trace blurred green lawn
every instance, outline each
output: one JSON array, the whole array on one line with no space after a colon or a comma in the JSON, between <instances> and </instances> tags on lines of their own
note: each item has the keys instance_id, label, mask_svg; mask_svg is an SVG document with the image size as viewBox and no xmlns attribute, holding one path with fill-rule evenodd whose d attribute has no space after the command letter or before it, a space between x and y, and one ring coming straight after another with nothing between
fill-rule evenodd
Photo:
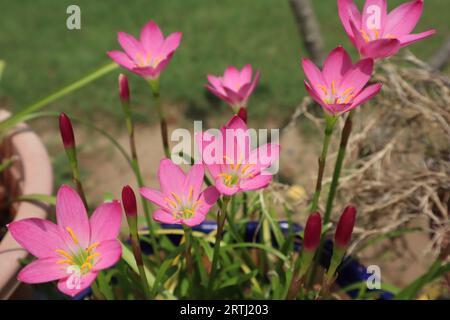
<instances>
[{"instance_id":1,"label":"blurred green lawn","mask_svg":"<svg viewBox=\"0 0 450 320\"><path fill-rule=\"evenodd\" d=\"M57 0L0 0L0 56L7 64L1 86L0 103L16 110L75 80L110 61L105 51L119 48L116 39L116 32L121 30L137 35L145 21L153 19L161 26L165 34L179 30L185 33L181 45L162 77L163 98L166 102L186 104L189 113L200 116L205 112L224 112L225 107L205 92L204 85L207 73L219 74L230 64L241 66L247 62L262 71L260 84L250 102L250 114L254 116L288 116L304 94L302 81L304 76L299 66L300 57L306 54L302 47L291 11L287 0L116 0ZM120 115L116 89L118 70L53 104L52 108L91 115L103 112L109 115ZM436 50L449 33L450 0L426 0L425 12L416 31L423 31L433 27L438 29L437 35L411 47L413 52L421 58L426 58ZM328 50L341 43L350 50L350 44L338 19L335 0L313 0ZM142 107L150 97L146 84L136 76L131 76L131 82L134 101ZM81 7L81 30L66 30L66 7L74 3ZM404 0L389 0L390 9Z\"/></svg>"}]
</instances>

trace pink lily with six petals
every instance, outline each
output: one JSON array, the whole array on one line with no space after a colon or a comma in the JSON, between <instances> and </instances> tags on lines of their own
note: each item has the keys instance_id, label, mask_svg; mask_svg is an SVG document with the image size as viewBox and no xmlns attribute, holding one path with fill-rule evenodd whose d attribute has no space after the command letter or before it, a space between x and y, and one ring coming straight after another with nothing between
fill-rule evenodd
<instances>
[{"instance_id":1,"label":"pink lily with six petals","mask_svg":"<svg viewBox=\"0 0 450 320\"><path fill-rule=\"evenodd\" d=\"M302 62L303 69L308 81L304 81L306 89L313 99L322 106L327 113L334 116L348 111L355 108L375 96L381 89L382 85L378 83L365 87L372 74L374 64L373 59L369 58L361 60L354 64L346 51L340 46L330 52L324 63L322 72L311 60L304 58Z\"/></svg>"},{"instance_id":2,"label":"pink lily with six petals","mask_svg":"<svg viewBox=\"0 0 450 320\"><path fill-rule=\"evenodd\" d=\"M157 79L164 68L166 67L180 43L182 36L182 32L176 32L171 34L165 39L159 27L154 21L149 21L143 28L140 34L140 39L138 40L131 35L124 32L118 32L118 40L120 44L125 52L117 51L112 51L108 52L109 57L123 67L147 79L152 80Z\"/></svg>"},{"instance_id":3,"label":"pink lily with six petals","mask_svg":"<svg viewBox=\"0 0 450 320\"><path fill-rule=\"evenodd\" d=\"M387 13L387 0L366 0L362 13L361 14L353 0L337 0L339 16L346 32L362 57L369 57L374 59L385 58L396 54L400 48L407 46L430 36L435 33L434 29L416 34L411 33L420 19L423 9L423 0L416 0L405 3L397 7L389 13Z\"/></svg>"},{"instance_id":4,"label":"pink lily with six petals","mask_svg":"<svg viewBox=\"0 0 450 320\"><path fill-rule=\"evenodd\" d=\"M205 172L203 164L194 164L186 175L181 168L173 163L170 159L162 159L158 169L158 177L161 190L144 187L140 189L141 195L158 206L161 207L153 213L153 219L161 223L174 224L183 224L192 227L197 225L203 222L209 210L216 202L219 196L216 188L211 186L201 191Z\"/></svg>"},{"instance_id":5,"label":"pink lily with six petals","mask_svg":"<svg viewBox=\"0 0 450 320\"><path fill-rule=\"evenodd\" d=\"M246 124L240 117L235 115L219 132L217 136L212 135L207 132L201 132L196 135L197 144L201 153L202 160L211 175L215 181L215 185L218 191L222 194L230 196L238 192L262 189L268 186L272 179L273 174L266 170L274 164L279 157L280 145L272 143L265 144L255 149L251 150L250 132Z\"/></svg>"},{"instance_id":6,"label":"pink lily with six petals","mask_svg":"<svg viewBox=\"0 0 450 320\"><path fill-rule=\"evenodd\" d=\"M121 256L121 244L117 239L121 222L121 207L119 201L105 203L98 207L89 220L86 210L80 197L74 190L64 184L58 191L56 203L56 211L57 225L48 220L32 218L15 221L9 224L8 228L15 240L24 248L37 258L21 270L18 276L19 281L32 284L48 282L58 280L58 290L70 296L74 296L90 286L96 278L99 271L110 267L117 263Z\"/></svg>"},{"instance_id":7,"label":"pink lily with six petals","mask_svg":"<svg viewBox=\"0 0 450 320\"><path fill-rule=\"evenodd\" d=\"M259 80L260 74L259 70L256 72L252 81L252 68L250 64L246 64L240 72L235 66L229 66L225 71L223 76L208 75L207 78L210 83L205 86L210 92L226 102L230 105L235 113L238 113L241 108L246 108L248 99L254 90Z\"/></svg>"}]
</instances>

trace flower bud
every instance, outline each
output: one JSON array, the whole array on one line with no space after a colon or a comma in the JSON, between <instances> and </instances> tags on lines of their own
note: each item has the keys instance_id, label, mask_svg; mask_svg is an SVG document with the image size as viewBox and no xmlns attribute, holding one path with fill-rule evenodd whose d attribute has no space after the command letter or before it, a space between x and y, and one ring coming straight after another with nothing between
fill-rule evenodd
<instances>
[{"instance_id":1,"label":"flower bud","mask_svg":"<svg viewBox=\"0 0 450 320\"><path fill-rule=\"evenodd\" d=\"M346 248L350 241L355 222L356 214L356 209L353 205L348 205L344 210L339 220L335 233L335 246L338 248Z\"/></svg>"},{"instance_id":2,"label":"flower bud","mask_svg":"<svg viewBox=\"0 0 450 320\"><path fill-rule=\"evenodd\" d=\"M130 98L130 95L128 81L127 77L124 74L120 74L118 79L119 83L119 96L123 104L125 102L129 102Z\"/></svg>"},{"instance_id":3,"label":"flower bud","mask_svg":"<svg viewBox=\"0 0 450 320\"><path fill-rule=\"evenodd\" d=\"M65 113L61 113L59 117L59 126L64 148L74 148L75 146L75 141L73 129L71 122L69 118Z\"/></svg>"},{"instance_id":4,"label":"flower bud","mask_svg":"<svg viewBox=\"0 0 450 320\"><path fill-rule=\"evenodd\" d=\"M306 225L304 233L303 244L303 248L308 251L314 251L320 245L321 231L322 223L320 213L316 212L309 216Z\"/></svg>"},{"instance_id":5,"label":"flower bud","mask_svg":"<svg viewBox=\"0 0 450 320\"><path fill-rule=\"evenodd\" d=\"M122 192L122 201L124 208L127 217L135 217L137 214L137 207L136 198L133 189L129 186L128 185L123 187Z\"/></svg>"}]
</instances>

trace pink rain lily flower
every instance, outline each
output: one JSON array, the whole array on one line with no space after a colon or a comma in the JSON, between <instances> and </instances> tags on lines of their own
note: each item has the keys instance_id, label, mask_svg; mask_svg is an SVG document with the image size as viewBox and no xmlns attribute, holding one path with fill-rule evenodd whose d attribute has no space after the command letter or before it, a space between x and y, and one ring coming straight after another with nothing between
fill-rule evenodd
<instances>
[{"instance_id":1,"label":"pink rain lily flower","mask_svg":"<svg viewBox=\"0 0 450 320\"><path fill-rule=\"evenodd\" d=\"M372 58L368 58L361 60L354 64L346 51L340 46L331 51L326 59L322 71L310 60L306 58L302 60L303 69L308 81L304 81L307 90L313 99L323 107L326 113L335 116L351 110L367 101L377 94L381 89L381 83L373 84L366 87L365 86L371 77L374 63Z\"/></svg>"},{"instance_id":2,"label":"pink rain lily flower","mask_svg":"<svg viewBox=\"0 0 450 320\"><path fill-rule=\"evenodd\" d=\"M396 54L401 47L404 47L430 36L435 33L434 29L416 34L411 33L421 17L423 8L423 0L416 0L402 4L389 13L387 13L387 0L366 0L362 14L359 11L353 0L338 0L338 10L340 18L346 32L358 50L362 57L369 57L374 59L385 58Z\"/></svg>"},{"instance_id":3,"label":"pink rain lily flower","mask_svg":"<svg viewBox=\"0 0 450 320\"><path fill-rule=\"evenodd\" d=\"M166 67L180 43L182 36L182 32L176 32L171 34L165 39L159 27L154 21L150 21L142 29L139 40L135 39L132 35L122 32L118 32L118 40L120 44L125 52L117 51L111 51L107 53L113 60L123 67L149 80L157 79L164 68Z\"/></svg>"},{"instance_id":4,"label":"pink rain lily flower","mask_svg":"<svg viewBox=\"0 0 450 320\"><path fill-rule=\"evenodd\" d=\"M58 191L56 203L56 211L57 225L50 221L36 218L31 218L13 222L8 225L9 230L16 241L38 259L23 268L18 275L18 280L31 284L48 282L58 280L58 289L65 294L73 297L90 286L96 278L99 271L108 268L117 263L121 256L121 244L117 239L121 222L121 207L118 201L105 203L96 209L89 220L87 213L80 196L71 188L63 185Z\"/></svg>"},{"instance_id":5,"label":"pink rain lily flower","mask_svg":"<svg viewBox=\"0 0 450 320\"><path fill-rule=\"evenodd\" d=\"M250 64L246 64L240 72L235 66L229 66L225 71L223 76L208 75L207 78L210 83L205 86L210 92L226 102L232 107L234 112L237 114L241 108L246 108L248 99L254 90L259 80L260 72L257 70L252 81L252 68Z\"/></svg>"},{"instance_id":6,"label":"pink rain lily flower","mask_svg":"<svg viewBox=\"0 0 450 320\"><path fill-rule=\"evenodd\" d=\"M219 194L215 187L211 186L206 188L202 191L203 180L205 172L203 164L194 164L186 175L181 168L173 163L170 159L163 159L160 163L158 171L158 177L161 190L145 187L140 189L141 195L161 208L153 212L153 219L158 222L170 224L183 224L192 227L198 225L203 222L209 210L217 201Z\"/></svg>"},{"instance_id":7,"label":"pink rain lily flower","mask_svg":"<svg viewBox=\"0 0 450 320\"><path fill-rule=\"evenodd\" d=\"M221 194L230 196L238 192L256 190L266 188L272 180L273 175L268 169L279 159L280 145L273 143L265 144L257 148L251 149L251 133L246 124L240 117L235 115L224 127L220 129L218 135L213 135L206 132L197 133L196 138L198 149L201 154L201 158L215 182L216 187Z\"/></svg>"}]
</instances>

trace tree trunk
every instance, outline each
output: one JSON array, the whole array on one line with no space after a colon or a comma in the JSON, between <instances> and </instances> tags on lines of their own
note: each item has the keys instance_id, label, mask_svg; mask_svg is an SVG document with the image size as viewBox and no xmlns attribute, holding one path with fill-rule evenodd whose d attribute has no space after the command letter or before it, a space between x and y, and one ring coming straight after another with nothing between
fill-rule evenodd
<instances>
[{"instance_id":1,"label":"tree trunk","mask_svg":"<svg viewBox=\"0 0 450 320\"><path fill-rule=\"evenodd\" d=\"M325 58L324 46L324 42L322 37L317 19L315 15L311 0L289 0L297 24L298 30L307 51L310 57L317 65L321 65Z\"/></svg>"}]
</instances>

